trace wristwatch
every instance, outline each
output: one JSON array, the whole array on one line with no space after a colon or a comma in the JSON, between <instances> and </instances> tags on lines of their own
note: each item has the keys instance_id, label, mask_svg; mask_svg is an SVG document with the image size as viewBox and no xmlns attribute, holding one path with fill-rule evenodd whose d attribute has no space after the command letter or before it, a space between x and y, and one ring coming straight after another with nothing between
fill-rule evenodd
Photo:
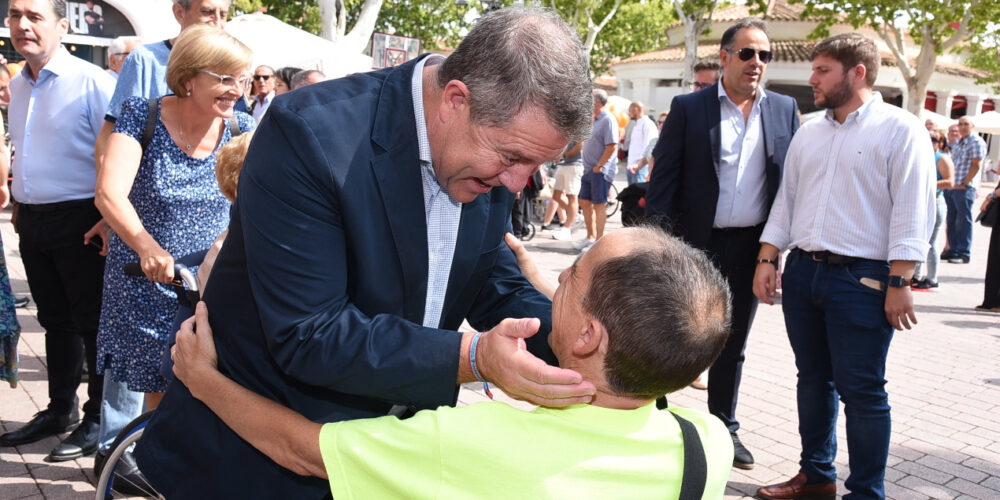
<instances>
[{"instance_id":1,"label":"wristwatch","mask_svg":"<svg viewBox=\"0 0 1000 500\"><path fill-rule=\"evenodd\" d=\"M888 281L888 286L894 288L904 288L910 286L910 281L902 276L894 275L890 275Z\"/></svg>"}]
</instances>

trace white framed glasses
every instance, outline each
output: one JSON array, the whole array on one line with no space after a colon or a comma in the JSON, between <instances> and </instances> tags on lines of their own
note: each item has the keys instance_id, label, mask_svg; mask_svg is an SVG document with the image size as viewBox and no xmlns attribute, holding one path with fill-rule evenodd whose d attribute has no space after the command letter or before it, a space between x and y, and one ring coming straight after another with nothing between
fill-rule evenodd
<instances>
[{"instance_id":1,"label":"white framed glasses","mask_svg":"<svg viewBox=\"0 0 1000 500\"><path fill-rule=\"evenodd\" d=\"M198 73L203 73L211 76L219 80L219 85L227 87L235 87L239 89L245 89L250 80L250 77L246 75L237 76L231 75L222 75L206 70L198 70Z\"/></svg>"}]
</instances>

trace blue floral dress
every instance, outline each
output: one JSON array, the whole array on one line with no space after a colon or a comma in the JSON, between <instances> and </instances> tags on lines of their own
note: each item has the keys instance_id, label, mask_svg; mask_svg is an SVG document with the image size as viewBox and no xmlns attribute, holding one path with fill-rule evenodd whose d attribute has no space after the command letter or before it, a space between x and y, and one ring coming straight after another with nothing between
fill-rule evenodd
<instances>
[{"instance_id":1,"label":"blue floral dress","mask_svg":"<svg viewBox=\"0 0 1000 500\"><path fill-rule=\"evenodd\" d=\"M145 229L164 250L177 258L208 248L216 237L228 226L230 204L219 191L214 171L218 147L208 158L191 158L173 141L162 121L158 119L153 137L142 157L129 197ZM130 390L142 392L163 392L168 381L158 372L177 307L176 296L169 286L152 282L144 277L126 277L122 270L125 263L139 261L138 255L115 234L111 234L104 278L102 310L98 335L98 373L110 369L114 382L125 382ZM140 142L148 115L148 100L140 97L131 97L123 103L122 112L114 127L114 132L123 133ZM251 130L256 124L250 115L236 112L242 131ZM229 127L225 125L220 147L231 139Z\"/></svg>"},{"instance_id":2,"label":"blue floral dress","mask_svg":"<svg viewBox=\"0 0 1000 500\"><path fill-rule=\"evenodd\" d=\"M18 363L18 354L17 347L20 331L20 327L17 319L13 293L10 284L2 241L0 241L0 381L7 381L12 388L17 387L18 377L17 367Z\"/></svg>"}]
</instances>

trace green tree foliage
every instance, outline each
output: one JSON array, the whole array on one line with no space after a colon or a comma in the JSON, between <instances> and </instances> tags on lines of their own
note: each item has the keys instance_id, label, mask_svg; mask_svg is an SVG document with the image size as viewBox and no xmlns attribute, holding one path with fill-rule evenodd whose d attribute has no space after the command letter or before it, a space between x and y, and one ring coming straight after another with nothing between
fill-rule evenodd
<instances>
[{"instance_id":1,"label":"green tree foliage","mask_svg":"<svg viewBox=\"0 0 1000 500\"><path fill-rule=\"evenodd\" d=\"M989 23L1000 17L1000 3L996 0L853 0L832 4L824 0L791 0L807 5L803 16L817 16L823 19L813 35L825 36L833 24L845 22L857 28L863 25L870 25L889 47L897 60L899 68L907 84L908 95L906 108L915 113L923 107L928 82L933 73L938 55L947 51L964 49L963 43L979 36L989 29ZM916 50L909 46L906 39L908 34L917 46Z\"/></svg>"},{"instance_id":2,"label":"green tree foliage","mask_svg":"<svg viewBox=\"0 0 1000 500\"><path fill-rule=\"evenodd\" d=\"M263 8L266 13L284 22L314 34L319 34L321 26L318 2L317 0L232 0L230 7L230 16L236 16L259 11Z\"/></svg>"},{"instance_id":3,"label":"green tree foliage","mask_svg":"<svg viewBox=\"0 0 1000 500\"><path fill-rule=\"evenodd\" d=\"M970 66L987 72L989 75L978 80L976 83L991 84L996 92L1000 92L1000 26L994 25L989 31L974 39L969 49L969 55L966 62Z\"/></svg>"},{"instance_id":4,"label":"green tree foliage","mask_svg":"<svg viewBox=\"0 0 1000 500\"><path fill-rule=\"evenodd\" d=\"M641 2L624 3L616 14L598 36L590 58L592 71L596 74L606 73L611 62L616 59L624 59L633 55L662 48L667 44L666 28L677 19L668 3L663 0L649 0Z\"/></svg>"}]
</instances>

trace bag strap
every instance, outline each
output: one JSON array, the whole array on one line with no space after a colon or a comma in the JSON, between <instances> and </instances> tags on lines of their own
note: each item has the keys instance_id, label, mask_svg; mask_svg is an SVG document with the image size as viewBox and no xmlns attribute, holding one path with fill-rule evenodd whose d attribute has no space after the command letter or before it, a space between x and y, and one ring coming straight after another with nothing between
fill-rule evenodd
<instances>
[{"instance_id":1,"label":"bag strap","mask_svg":"<svg viewBox=\"0 0 1000 500\"><path fill-rule=\"evenodd\" d=\"M148 99L148 113L143 134L140 143L142 152L144 152L154 136L157 119L158 119L160 103L160 98Z\"/></svg>"},{"instance_id":2,"label":"bag strap","mask_svg":"<svg viewBox=\"0 0 1000 500\"><path fill-rule=\"evenodd\" d=\"M689 421L670 411L680 426L684 449L684 457L682 467L683 472L679 500L697 500L703 498L707 479L707 463L703 445L695 426Z\"/></svg>"},{"instance_id":3,"label":"bag strap","mask_svg":"<svg viewBox=\"0 0 1000 500\"><path fill-rule=\"evenodd\" d=\"M237 118L235 113L228 119L228 123L231 135L231 139L236 137L240 135L242 131Z\"/></svg>"}]
</instances>

